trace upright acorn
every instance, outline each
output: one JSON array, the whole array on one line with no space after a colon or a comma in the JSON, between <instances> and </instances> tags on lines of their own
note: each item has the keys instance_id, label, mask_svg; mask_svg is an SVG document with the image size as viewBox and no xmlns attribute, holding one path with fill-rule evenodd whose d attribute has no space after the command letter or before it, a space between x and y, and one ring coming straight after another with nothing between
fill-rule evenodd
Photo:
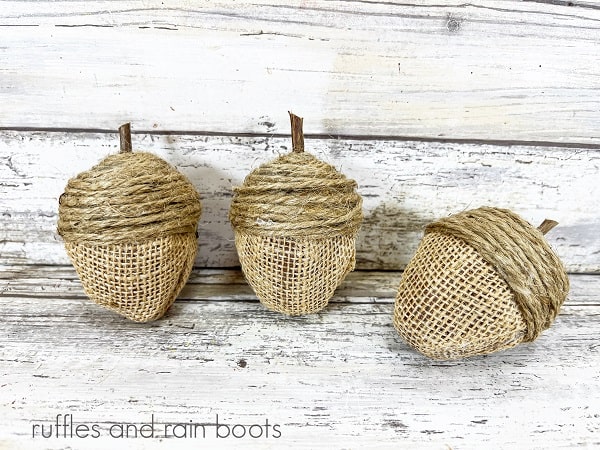
<instances>
[{"instance_id":1,"label":"upright acorn","mask_svg":"<svg viewBox=\"0 0 600 450\"><path fill-rule=\"evenodd\" d=\"M235 241L243 273L260 300L267 308L289 315L314 313L324 308L338 286L355 265L355 241L362 219L362 199L356 191L357 183L347 178L330 165L304 152L303 119L290 112L293 151L259 167L247 176L242 186L235 188L229 216L235 233Z\"/></svg>"},{"instance_id":2,"label":"upright acorn","mask_svg":"<svg viewBox=\"0 0 600 450\"><path fill-rule=\"evenodd\" d=\"M416 253L404 271L397 294L394 315L394 325L401 336L418 351L434 359L453 359L486 354L513 347L522 342L533 341L552 324L569 291L569 280L560 260L550 247L543 235L557 223L548 219L537 229L516 214L506 209L483 207L453 215L430 224L426 227L425 234Z\"/></svg>"},{"instance_id":3,"label":"upright acorn","mask_svg":"<svg viewBox=\"0 0 600 450\"><path fill-rule=\"evenodd\" d=\"M160 318L172 304L185 284L191 271L197 250L197 227L201 212L200 196L188 179L160 157L144 152L132 152L130 126L126 124L120 127L121 153L107 157L94 167L69 180L59 202L58 233L63 237L66 250L80 278L86 294L95 302L136 322L147 322Z\"/></svg>"}]
</instances>

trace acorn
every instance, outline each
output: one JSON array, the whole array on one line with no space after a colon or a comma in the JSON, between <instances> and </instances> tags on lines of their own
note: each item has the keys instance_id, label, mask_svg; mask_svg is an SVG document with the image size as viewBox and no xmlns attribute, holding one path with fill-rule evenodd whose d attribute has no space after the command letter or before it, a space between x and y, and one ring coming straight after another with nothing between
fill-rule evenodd
<instances>
[{"instance_id":1,"label":"acorn","mask_svg":"<svg viewBox=\"0 0 600 450\"><path fill-rule=\"evenodd\" d=\"M290 113L293 151L258 167L245 178L242 186L235 188L229 216L235 235L235 241L243 273L263 305L272 310L290 315L315 313L325 308L337 287L355 267L356 237L362 221L362 199L356 191L356 181L347 178L332 166L304 151L303 119Z\"/></svg>"},{"instance_id":2,"label":"acorn","mask_svg":"<svg viewBox=\"0 0 600 450\"><path fill-rule=\"evenodd\" d=\"M119 127L121 153L108 156L92 168L69 180L59 202L58 234L63 238L66 250L77 272L87 296L94 302L137 322L148 322L162 317L174 301L186 282L192 269L197 249L197 226L202 211L199 194L187 178L164 160L152 154L144 152L132 152L130 123Z\"/></svg>"},{"instance_id":3,"label":"acorn","mask_svg":"<svg viewBox=\"0 0 600 450\"><path fill-rule=\"evenodd\" d=\"M394 312L394 325L400 335L414 348L428 357L436 359L453 359L486 354L513 347L520 343L533 341L553 323L569 291L569 280L563 265L543 236L558 223L547 219L537 229L516 214L506 209L482 207L445 218L428 225L416 253L404 271L397 294Z\"/></svg>"}]
</instances>

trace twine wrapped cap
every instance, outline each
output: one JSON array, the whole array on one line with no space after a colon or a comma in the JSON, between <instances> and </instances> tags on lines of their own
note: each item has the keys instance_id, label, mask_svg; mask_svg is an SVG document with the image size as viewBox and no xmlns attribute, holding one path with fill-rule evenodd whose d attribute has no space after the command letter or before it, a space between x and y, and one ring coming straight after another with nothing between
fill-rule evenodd
<instances>
[{"instance_id":1,"label":"twine wrapped cap","mask_svg":"<svg viewBox=\"0 0 600 450\"><path fill-rule=\"evenodd\" d=\"M261 236L274 236L327 238L337 236L357 235L362 219L362 199L356 191L357 185L355 181L347 178L332 166L303 151L302 119L290 113L292 128L293 151L257 168L246 177L242 186L234 188L234 194L229 215L233 227L238 231Z\"/></svg>"},{"instance_id":2,"label":"twine wrapped cap","mask_svg":"<svg viewBox=\"0 0 600 450\"><path fill-rule=\"evenodd\" d=\"M189 180L172 166L157 156L143 152L131 152L130 138L124 138L122 133L121 138L121 153L109 156L89 170L81 173L69 181L59 201L59 210L58 233L67 242L86 242L92 244L112 244L143 241L183 233L195 233L201 212L201 206L199 194Z\"/></svg>"},{"instance_id":3,"label":"twine wrapped cap","mask_svg":"<svg viewBox=\"0 0 600 450\"><path fill-rule=\"evenodd\" d=\"M527 328L523 341L534 341L542 331L550 327L557 315L569 291L569 280L562 262L551 248L542 233L554 225L547 221L538 229L511 211L498 208L482 207L445 218L430 224L426 228L425 234L435 232L449 235L462 240L473 247L482 257L495 268L511 289Z\"/></svg>"}]
</instances>

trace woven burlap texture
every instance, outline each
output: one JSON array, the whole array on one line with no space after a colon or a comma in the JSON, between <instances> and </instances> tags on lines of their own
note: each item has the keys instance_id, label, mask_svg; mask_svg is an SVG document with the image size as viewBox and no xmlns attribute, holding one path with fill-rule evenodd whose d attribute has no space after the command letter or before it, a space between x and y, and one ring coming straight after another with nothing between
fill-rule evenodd
<instances>
[{"instance_id":1,"label":"woven burlap texture","mask_svg":"<svg viewBox=\"0 0 600 450\"><path fill-rule=\"evenodd\" d=\"M269 309L290 315L299 315L317 312L324 308L345 276L355 268L355 238L350 236L339 236L321 239L303 238L290 238L259 236L235 232L235 240L240 260L243 261L244 274L262 303Z\"/></svg>"},{"instance_id":2,"label":"woven burlap texture","mask_svg":"<svg viewBox=\"0 0 600 450\"><path fill-rule=\"evenodd\" d=\"M164 160L149 153L137 152L111 155L89 170L70 180L60 200L59 210L58 233L63 237L67 251L81 280L87 295L95 302L111 309L132 320L146 322L160 318L175 300L190 274L197 250L196 230L201 212L199 195L187 178Z\"/></svg>"},{"instance_id":3,"label":"woven burlap texture","mask_svg":"<svg viewBox=\"0 0 600 450\"><path fill-rule=\"evenodd\" d=\"M356 191L356 182L347 178L330 165L307 153L293 151L259 167L247 176L242 186L234 189L234 196L230 210L230 219L235 231L236 244L243 272L260 300L267 308L290 315L297 315L317 312L325 307L335 290L355 265L355 246L356 236L362 220L362 199Z\"/></svg>"},{"instance_id":4,"label":"woven burlap texture","mask_svg":"<svg viewBox=\"0 0 600 450\"><path fill-rule=\"evenodd\" d=\"M527 222L509 210L485 207L458 214L426 226L426 234L404 273L397 294L394 315L394 324L401 336L412 346L427 356L437 359L452 359L490 353L515 346L521 342L533 340L552 324L569 290L569 281L562 264L541 233Z\"/></svg>"},{"instance_id":5,"label":"woven burlap texture","mask_svg":"<svg viewBox=\"0 0 600 450\"><path fill-rule=\"evenodd\" d=\"M98 304L108 308L136 322L148 322L162 317L174 301L186 282L192 269L196 253L197 241L194 234L187 233L167 236L138 243L105 244L65 243L66 250L76 269L86 294Z\"/></svg>"}]
</instances>

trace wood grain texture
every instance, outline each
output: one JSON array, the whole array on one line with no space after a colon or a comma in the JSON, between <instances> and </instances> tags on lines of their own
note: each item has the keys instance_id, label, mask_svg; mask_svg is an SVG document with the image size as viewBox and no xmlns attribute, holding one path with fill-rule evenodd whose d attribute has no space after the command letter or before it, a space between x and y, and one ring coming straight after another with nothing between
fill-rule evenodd
<instances>
[{"instance_id":1,"label":"wood grain texture","mask_svg":"<svg viewBox=\"0 0 600 450\"><path fill-rule=\"evenodd\" d=\"M533 448L600 448L600 275L599 213L600 181L600 4L595 1L560 0L449 2L343 1L138 1L6 1L0 11L0 205L0 449L213 448ZM571 292L554 325L535 342L492 355L451 362L432 362L409 348L392 328L392 308L401 272L416 249L425 223L481 204L510 208L535 225L550 217L560 223L547 237L571 273ZM197 265L175 305L161 321L135 324L88 301L55 231L58 199L68 179L118 150L117 126L132 121L133 147L160 155L188 176L201 193L203 204ZM227 215L232 189L256 166L290 150L288 109L305 118L306 149L358 181L366 216L356 250L359 270L350 274L323 313L290 319L262 308L240 271ZM105 437L112 422L147 423L154 413L158 436L166 423L207 423L207 438L112 439ZM99 423L104 437L97 439L31 438L33 423L50 425L58 415L71 413L77 423ZM216 414L226 424L280 424L281 439L214 439Z\"/></svg>"},{"instance_id":2,"label":"wood grain texture","mask_svg":"<svg viewBox=\"0 0 600 450\"><path fill-rule=\"evenodd\" d=\"M138 129L176 130L245 133L288 133L287 111L291 109L306 118L306 133L569 142L599 145L600 100L596 94L600 88L600 10L594 2L520 2L516 1L448 2L447 6L430 0L416 3L349 1L276 2L197 2L180 1L66 2L12 2L4 2L0 17L2 44L0 53L1 99L11 107L0 110L0 127L22 127L112 129L122 122L132 121Z\"/></svg>"},{"instance_id":3,"label":"wood grain texture","mask_svg":"<svg viewBox=\"0 0 600 450\"><path fill-rule=\"evenodd\" d=\"M72 266L51 265L47 266L33 265L7 265L0 274L0 297L25 297L33 299L57 298L68 299L79 299L87 298ZM245 280L241 271L237 269L201 269L195 268L191 273L186 285L178 297L178 301L259 301ZM397 271L354 271L349 274L345 280L337 289L331 303L393 303L402 274ZM595 290L600 282L598 275L570 274L571 285L567 303L571 306L600 306L600 301Z\"/></svg>"},{"instance_id":4,"label":"wood grain texture","mask_svg":"<svg viewBox=\"0 0 600 450\"><path fill-rule=\"evenodd\" d=\"M0 296L39 298L85 298L85 294L73 267L56 265L44 266L35 266L16 265L5 267L0 274ZM234 269L194 269L190 275L187 284L178 297L178 301L197 300L224 301L257 301L257 298L246 282L241 271ZM359 271L350 273L342 284L337 290L332 302L352 302L356 303L389 302L395 297L397 289L402 272ZM585 275L575 275L579 285L589 279L593 280L595 276Z\"/></svg>"},{"instance_id":5,"label":"wood grain texture","mask_svg":"<svg viewBox=\"0 0 600 450\"><path fill-rule=\"evenodd\" d=\"M412 351L399 338L391 325L392 302L389 293L378 293L379 303L346 301L340 298L320 314L292 319L267 311L257 301L238 301L249 296L242 290L229 301L177 301L165 319L147 325L132 323L89 302L69 288L70 268L28 268L32 296L22 296L10 289L0 293L0 409L4 415L0 428L0 444L10 448L104 448L108 445L124 448L197 448L202 445L230 447L243 443L257 445L257 441L216 441L210 432L205 440L179 439L127 440L31 439L32 423L49 423L60 413L73 413L75 422L99 422L106 430L112 422L148 422L153 412L160 423L214 422L215 414L228 423L251 424L268 420L281 425L282 438L258 442L265 448L341 448L449 448L554 448L593 447L599 445L600 385L598 342L600 306L597 300L600 276L572 276L573 290L555 324L535 342L489 356L451 362L433 362ZM241 287L238 272L200 271L191 278L198 289L220 283ZM375 283L370 274L356 273L352 297ZM399 273L376 273L384 286L397 281ZM7 277L18 283L26 281L23 274ZM54 285L43 295L34 294Z\"/></svg>"},{"instance_id":6,"label":"wood grain texture","mask_svg":"<svg viewBox=\"0 0 600 450\"><path fill-rule=\"evenodd\" d=\"M537 226L546 218L556 219L560 225L548 234L549 241L571 272L600 272L600 237L597 232L600 223L595 200L600 197L599 164L600 153L593 149L526 146L504 146L476 144L389 140L311 139L306 141L307 150L340 169L348 176L357 180L364 203L365 220L357 241L358 269L401 269L410 260L422 236L422 229L429 222L462 210L491 205L512 209ZM58 198L69 178L99 162L104 157L119 150L117 133L17 132L3 131L0 135L0 194L2 208L0 224L0 254L6 263L35 264L69 264L61 240L55 233ZM200 267L231 267L239 265L227 216L233 186L241 184L245 176L260 164L292 149L289 137L231 136L208 136L133 134L133 149L150 151L166 159L189 177L201 194L204 209L200 225L200 245L196 265Z\"/></svg>"}]
</instances>

